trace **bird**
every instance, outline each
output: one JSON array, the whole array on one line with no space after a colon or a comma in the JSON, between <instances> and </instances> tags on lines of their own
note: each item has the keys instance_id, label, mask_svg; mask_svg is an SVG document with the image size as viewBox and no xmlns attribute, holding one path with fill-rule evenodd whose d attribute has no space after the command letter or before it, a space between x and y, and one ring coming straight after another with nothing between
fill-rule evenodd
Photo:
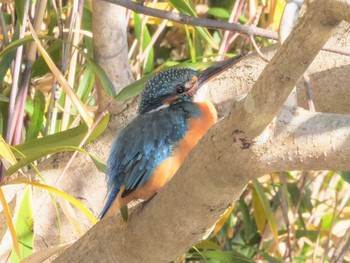
<instances>
[{"instance_id":1,"label":"bird","mask_svg":"<svg viewBox=\"0 0 350 263\"><path fill-rule=\"evenodd\" d=\"M214 106L210 101L197 100L196 96L200 88L207 82L237 63L246 54L242 54L212 65L201 72L191 68L176 68L168 69L156 74L146 83L142 92L137 115L126 127L121 130L112 144L107 163L106 173L107 177L107 193L106 202L100 214L99 219L107 218L115 214L130 202L137 199L147 200L153 197L173 176L179 168L191 150L217 120L217 112Z\"/></svg>"}]
</instances>

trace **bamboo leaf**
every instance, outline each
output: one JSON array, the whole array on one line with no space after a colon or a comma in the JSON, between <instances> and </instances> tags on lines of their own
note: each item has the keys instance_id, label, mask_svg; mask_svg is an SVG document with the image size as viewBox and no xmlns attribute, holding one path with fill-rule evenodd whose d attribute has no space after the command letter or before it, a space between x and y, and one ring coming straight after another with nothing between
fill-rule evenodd
<instances>
[{"instance_id":1,"label":"bamboo leaf","mask_svg":"<svg viewBox=\"0 0 350 263\"><path fill-rule=\"evenodd\" d=\"M12 165L16 163L17 162L15 157L9 146L0 134L0 158L5 160L10 164ZM8 166L6 165L5 165L6 167Z\"/></svg>"},{"instance_id":2,"label":"bamboo leaf","mask_svg":"<svg viewBox=\"0 0 350 263\"><path fill-rule=\"evenodd\" d=\"M193 8L191 6L189 2L190 1L182 0L169 0L169 3L180 12L194 17L197 17L197 15ZM219 49L218 43L216 43L213 37L212 37L207 29L200 27L194 27L194 28L204 41L206 41L209 45L215 49Z\"/></svg>"},{"instance_id":3,"label":"bamboo leaf","mask_svg":"<svg viewBox=\"0 0 350 263\"><path fill-rule=\"evenodd\" d=\"M89 129L83 124L74 128L61 132L51 135L46 136L41 138L25 142L26 143L14 146L15 149L20 152L25 156L29 156L34 154L37 152L45 150L49 151L55 148L69 146L77 147L80 143ZM86 143L90 142L101 134L107 127L109 120L109 115L106 115L99 123L93 131L88 139ZM21 155L17 156L21 158ZM43 150L43 146L45 147Z\"/></svg>"},{"instance_id":4,"label":"bamboo leaf","mask_svg":"<svg viewBox=\"0 0 350 263\"><path fill-rule=\"evenodd\" d=\"M10 182L10 184L15 184L19 183L24 184L35 186L43 189L51 193L59 196L66 200L72 204L80 210L93 224L97 224L97 220L95 216L91 213L89 209L85 207L82 203L75 198L68 194L56 188L43 184L26 180L22 179L15 179Z\"/></svg>"},{"instance_id":5,"label":"bamboo leaf","mask_svg":"<svg viewBox=\"0 0 350 263\"><path fill-rule=\"evenodd\" d=\"M33 37L38 47L38 49L43 57L62 88L70 99L74 105L77 109L85 123L89 128L93 124L93 120L90 114L86 109L85 106L77 96L75 92L73 90L69 85L67 81L54 63L44 48L41 44L34 30L30 23L30 29Z\"/></svg>"},{"instance_id":6,"label":"bamboo leaf","mask_svg":"<svg viewBox=\"0 0 350 263\"><path fill-rule=\"evenodd\" d=\"M15 0L15 9L18 21L21 23L22 23L24 15L26 2L25 0Z\"/></svg>"},{"instance_id":7,"label":"bamboo leaf","mask_svg":"<svg viewBox=\"0 0 350 263\"><path fill-rule=\"evenodd\" d=\"M274 216L271 209L268 201L261 185L257 179L253 179L252 181L254 188L253 187L255 194L255 199L257 198L256 203L257 201L257 206L259 206L259 211L255 211L254 215L255 214L261 212L265 216L268 223L270 229L274 238L274 240L276 244L277 247L279 243L279 242L277 226ZM257 226L261 223L257 221Z\"/></svg>"},{"instance_id":8,"label":"bamboo leaf","mask_svg":"<svg viewBox=\"0 0 350 263\"><path fill-rule=\"evenodd\" d=\"M34 253L21 261L21 263L39 263L43 262L52 256L62 251L68 247L76 241L72 241L67 243L55 246L49 247L47 248Z\"/></svg>"},{"instance_id":9,"label":"bamboo leaf","mask_svg":"<svg viewBox=\"0 0 350 263\"><path fill-rule=\"evenodd\" d=\"M229 19L230 17L230 13L227 9L219 7L210 7L207 12L207 14L214 16L218 18L225 19Z\"/></svg>"},{"instance_id":10,"label":"bamboo leaf","mask_svg":"<svg viewBox=\"0 0 350 263\"><path fill-rule=\"evenodd\" d=\"M0 201L3 207L4 213L6 217L8 227L12 238L13 244L14 249L18 257L21 258L21 254L17 237L16 231L12 220L12 216L6 200L5 196L3 192L2 187L0 187Z\"/></svg>"},{"instance_id":11,"label":"bamboo leaf","mask_svg":"<svg viewBox=\"0 0 350 263\"><path fill-rule=\"evenodd\" d=\"M27 186L25 190L19 209L16 220L16 224L15 226L17 235L22 258L26 258L27 256L31 255L33 251L34 239L33 221L32 204L32 196L31 187ZM12 263L20 261L14 249L11 254L10 261Z\"/></svg>"},{"instance_id":12,"label":"bamboo leaf","mask_svg":"<svg viewBox=\"0 0 350 263\"><path fill-rule=\"evenodd\" d=\"M140 15L136 13L133 13L135 24L135 30L136 36L139 42L142 46L142 51L144 51L150 42L151 38L150 34L146 25L143 24L142 20ZM149 73L153 71L154 65L154 52L152 47L151 49L146 60L146 64L144 69L144 73Z\"/></svg>"},{"instance_id":13,"label":"bamboo leaf","mask_svg":"<svg viewBox=\"0 0 350 263\"><path fill-rule=\"evenodd\" d=\"M6 175L10 175L16 172L21 168L28 165L34 161L39 159L48 155L52 155L57 153L73 151L78 151L85 154L89 155L92 160L100 172L105 172L106 168L105 164L96 157L93 155L88 153L88 152L81 148L73 146L59 146L57 147L47 148L37 151L33 152L22 159L12 166L9 167L6 172Z\"/></svg>"},{"instance_id":14,"label":"bamboo leaf","mask_svg":"<svg viewBox=\"0 0 350 263\"><path fill-rule=\"evenodd\" d=\"M238 252L234 251L226 251L212 250L209 250L205 251L201 251L201 253L200 257L204 257L208 259L216 260L220 262L231 263L252 263L256 262L252 259Z\"/></svg>"},{"instance_id":15,"label":"bamboo leaf","mask_svg":"<svg viewBox=\"0 0 350 263\"><path fill-rule=\"evenodd\" d=\"M34 139L37 138L41 128L42 128L44 118L45 104L45 98L43 94L39 91L37 90L35 93L34 99L34 103L33 107L34 109L28 129L26 135L26 140Z\"/></svg>"}]
</instances>

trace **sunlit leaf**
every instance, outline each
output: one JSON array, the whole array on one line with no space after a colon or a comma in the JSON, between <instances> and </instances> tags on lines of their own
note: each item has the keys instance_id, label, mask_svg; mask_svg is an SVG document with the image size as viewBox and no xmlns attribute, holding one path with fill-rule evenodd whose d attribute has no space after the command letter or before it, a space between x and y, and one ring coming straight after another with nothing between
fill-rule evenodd
<instances>
[{"instance_id":1,"label":"sunlit leaf","mask_svg":"<svg viewBox=\"0 0 350 263\"><path fill-rule=\"evenodd\" d=\"M278 30L281 19L284 9L286 2L285 0L271 0L270 11L269 17L269 21L270 25L272 22L273 30L277 31Z\"/></svg>"},{"instance_id":2,"label":"sunlit leaf","mask_svg":"<svg viewBox=\"0 0 350 263\"><path fill-rule=\"evenodd\" d=\"M80 143L89 129L83 124L74 128L61 132L51 135L46 136L41 138L25 142L26 143L14 146L14 148L21 152L25 156L29 156L34 154L39 151L42 151L46 149L50 150L59 147L70 146L77 147ZM109 115L106 115L98 124L89 137L86 143L87 143L98 137L107 127L109 120Z\"/></svg>"},{"instance_id":3,"label":"sunlit leaf","mask_svg":"<svg viewBox=\"0 0 350 263\"><path fill-rule=\"evenodd\" d=\"M115 95L115 89L113 84L101 66L100 66L90 57L79 49L77 50L81 52L79 53L82 54L87 61L90 67L91 67L95 74L98 78L103 88L110 97L114 97Z\"/></svg>"},{"instance_id":4,"label":"sunlit leaf","mask_svg":"<svg viewBox=\"0 0 350 263\"><path fill-rule=\"evenodd\" d=\"M12 184L19 184L17 183L30 185L41 188L51 193L59 196L66 200L72 204L80 210L93 224L97 224L97 220L96 217L92 214L90 210L85 207L82 203L75 198L68 194L56 188L43 184L26 180L22 179L15 179L10 182Z\"/></svg>"},{"instance_id":5,"label":"sunlit leaf","mask_svg":"<svg viewBox=\"0 0 350 263\"><path fill-rule=\"evenodd\" d=\"M255 199L255 203L254 209L256 209L259 211L255 211L254 215L257 216L256 214L261 212L265 216L268 223L268 225L274 238L274 240L277 246L279 245L278 232L276 222L267 198L263 189L261 185L257 179L253 179L252 182L254 186L253 191L254 195L255 193L255 198L253 194L253 199ZM262 219L263 218L256 218L257 220L256 224L261 227L261 222L257 221ZM263 229L259 227L260 231Z\"/></svg>"},{"instance_id":6,"label":"sunlit leaf","mask_svg":"<svg viewBox=\"0 0 350 263\"><path fill-rule=\"evenodd\" d=\"M33 65L31 74L32 78L41 77L45 75L50 72L50 68L46 62L44 56L39 56L35 61ZM53 39L51 44L47 47L47 52L53 62L56 64L60 61L61 57L62 46L62 42L55 39Z\"/></svg>"},{"instance_id":7,"label":"sunlit leaf","mask_svg":"<svg viewBox=\"0 0 350 263\"><path fill-rule=\"evenodd\" d=\"M12 63L15 57L16 53L16 49L8 49L9 46L13 43L18 40L20 28L19 25L19 23L16 23L12 40L10 44L1 52L0 53L3 54L0 63L0 82L3 83L4 78ZM5 50L9 50L5 52L4 53Z\"/></svg>"},{"instance_id":8,"label":"sunlit leaf","mask_svg":"<svg viewBox=\"0 0 350 263\"><path fill-rule=\"evenodd\" d=\"M34 225L32 207L32 194L31 187L27 186L25 190L18 212L15 225L17 235L19 244L19 247L21 251L22 258L26 258L27 256L31 255L33 251L34 239ZM19 258L13 249L10 259L10 262L19 262Z\"/></svg>"},{"instance_id":9,"label":"sunlit leaf","mask_svg":"<svg viewBox=\"0 0 350 263\"><path fill-rule=\"evenodd\" d=\"M43 94L39 91L35 91L34 102L34 109L29 126L27 130L26 136L26 140L34 139L37 138L41 128L42 128L44 118L45 102L45 98Z\"/></svg>"},{"instance_id":10,"label":"sunlit leaf","mask_svg":"<svg viewBox=\"0 0 350 263\"><path fill-rule=\"evenodd\" d=\"M349 183L350 183L350 172L346 171L337 171L337 172L343 179L344 180Z\"/></svg>"},{"instance_id":11,"label":"sunlit leaf","mask_svg":"<svg viewBox=\"0 0 350 263\"><path fill-rule=\"evenodd\" d=\"M89 155L99 171L104 172L105 172L106 169L105 164L96 157L88 153L88 152L81 148L72 146L58 146L50 148L46 147L41 150L34 152L31 154L22 159L12 166L7 169L6 174L9 175L13 174L21 168L29 164L34 161L44 157L48 155L51 155L63 152L76 151Z\"/></svg>"},{"instance_id":12,"label":"sunlit leaf","mask_svg":"<svg viewBox=\"0 0 350 263\"><path fill-rule=\"evenodd\" d=\"M34 41L34 38L30 36L25 36L27 37L22 37L24 38L14 40L0 52L0 57L2 57L7 54L15 50L20 46L28 43ZM38 36L38 37L40 40L45 39L49 40L56 39L50 36Z\"/></svg>"},{"instance_id":13,"label":"sunlit leaf","mask_svg":"<svg viewBox=\"0 0 350 263\"><path fill-rule=\"evenodd\" d=\"M93 73L94 73L91 65L88 64L85 69L77 90L77 94L80 99L84 102L86 102L88 98L95 83L95 77Z\"/></svg>"},{"instance_id":14,"label":"sunlit leaf","mask_svg":"<svg viewBox=\"0 0 350 263\"><path fill-rule=\"evenodd\" d=\"M208 259L216 260L220 262L231 263L252 263L256 262L252 259L242 254L235 251L229 251L209 250L207 251L201 251L201 255L199 256L204 256Z\"/></svg>"},{"instance_id":15,"label":"sunlit leaf","mask_svg":"<svg viewBox=\"0 0 350 263\"><path fill-rule=\"evenodd\" d=\"M249 212L249 209L244 199L244 198L241 197L238 202L240 211L242 215L242 219L244 226L244 238L246 243L248 243L252 234L252 223L251 216Z\"/></svg>"},{"instance_id":16,"label":"sunlit leaf","mask_svg":"<svg viewBox=\"0 0 350 263\"><path fill-rule=\"evenodd\" d=\"M87 110L85 106L81 101L76 95L75 93L69 85L67 81L59 70L46 51L41 44L34 30L30 24L30 26L31 32L34 39L42 56L51 70L57 80L60 84L62 88L70 99L79 112L81 117L85 122L88 127L89 127L93 124L93 120L91 115L90 114Z\"/></svg>"},{"instance_id":17,"label":"sunlit leaf","mask_svg":"<svg viewBox=\"0 0 350 263\"><path fill-rule=\"evenodd\" d=\"M169 2L171 5L182 13L192 16L197 17L197 15L187 0L169 0ZM204 41L206 41L209 45L215 49L218 49L218 45L210 34L208 30L206 28L200 27L194 27L195 29Z\"/></svg>"},{"instance_id":18,"label":"sunlit leaf","mask_svg":"<svg viewBox=\"0 0 350 263\"><path fill-rule=\"evenodd\" d=\"M202 241L198 244L196 246L197 249L204 249L221 250L221 249L220 245L209 240L204 240Z\"/></svg>"},{"instance_id":19,"label":"sunlit leaf","mask_svg":"<svg viewBox=\"0 0 350 263\"><path fill-rule=\"evenodd\" d=\"M7 102L9 102L9 98L1 94L0 95L0 101Z\"/></svg>"},{"instance_id":20,"label":"sunlit leaf","mask_svg":"<svg viewBox=\"0 0 350 263\"><path fill-rule=\"evenodd\" d=\"M224 225L231 213L232 213L234 206L230 206L217 222L212 233L212 235L215 235Z\"/></svg>"},{"instance_id":21,"label":"sunlit leaf","mask_svg":"<svg viewBox=\"0 0 350 263\"><path fill-rule=\"evenodd\" d=\"M15 9L17 17L17 18L22 25L25 10L26 0L16 0L14 1L15 3Z\"/></svg>"},{"instance_id":22,"label":"sunlit leaf","mask_svg":"<svg viewBox=\"0 0 350 263\"><path fill-rule=\"evenodd\" d=\"M16 231L12 220L12 216L4 194L3 191L2 187L0 187L0 201L2 205L5 216L7 221L7 225L9 229L12 238L13 246L13 247L18 257L21 258L21 254L17 237Z\"/></svg>"},{"instance_id":23,"label":"sunlit leaf","mask_svg":"<svg viewBox=\"0 0 350 263\"><path fill-rule=\"evenodd\" d=\"M5 160L6 161L10 164L12 165L16 163L16 159L8 144L6 142L0 134L0 158Z\"/></svg>"},{"instance_id":24,"label":"sunlit leaf","mask_svg":"<svg viewBox=\"0 0 350 263\"><path fill-rule=\"evenodd\" d=\"M150 33L149 32L147 26L143 24L142 20L139 14L133 12L135 24L135 32L139 42L142 46L142 50L144 51L149 44L151 39ZM152 47L149 52L148 56L146 59L146 64L144 70L145 74L149 73L153 71L154 63L154 52Z\"/></svg>"},{"instance_id":25,"label":"sunlit leaf","mask_svg":"<svg viewBox=\"0 0 350 263\"><path fill-rule=\"evenodd\" d=\"M230 18L230 13L227 9L218 7L210 7L207 12L207 14L217 17L217 18L228 19Z\"/></svg>"},{"instance_id":26,"label":"sunlit leaf","mask_svg":"<svg viewBox=\"0 0 350 263\"><path fill-rule=\"evenodd\" d=\"M21 261L21 263L39 263L43 262L52 256L62 251L68 247L73 243L76 241L72 241L64 244L62 244L55 246L49 247L45 249L43 249L34 253Z\"/></svg>"}]
</instances>

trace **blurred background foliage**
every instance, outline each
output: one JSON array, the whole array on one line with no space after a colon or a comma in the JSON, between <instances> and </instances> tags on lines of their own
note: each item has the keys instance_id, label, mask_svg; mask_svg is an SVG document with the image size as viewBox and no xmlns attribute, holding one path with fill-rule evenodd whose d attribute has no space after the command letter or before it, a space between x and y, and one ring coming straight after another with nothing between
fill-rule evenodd
<instances>
[{"instance_id":1,"label":"blurred background foliage","mask_svg":"<svg viewBox=\"0 0 350 263\"><path fill-rule=\"evenodd\" d=\"M13 242L13 250L8 261L16 262L32 254L35 231L33 220L31 187L41 187L49 192L56 207L55 196L61 196L79 209L95 224L96 219L84 205L66 193L47 185L36 167L37 163L58 152L79 151L90 156L101 172L105 165L96 157L80 148L86 143L99 136L108 125L108 116L96 118L96 92L95 79L100 79L104 89L111 95L115 95L113 86L104 72L93 59L91 1L77 0L66 1L24 0L0 1L0 130L1 184L26 184L27 188L18 211L13 219L1 185L0 199ZM208 239L195 246L174 262L349 262L350 206L349 173L334 171L313 171L309 172L289 172L265 175L249 184L240 198L220 219ZM190 66L199 69L230 56L253 49L253 45L248 37L232 32L227 32L183 25L126 11L130 63L136 82L125 88L115 99L126 100L138 94L146 80L155 72L170 67ZM255 26L277 31L285 0L155 0L145 2L146 6L202 17ZM30 166L39 176L39 182L32 182L25 173ZM255 41L260 48L273 44L273 40L256 37Z\"/></svg>"}]
</instances>

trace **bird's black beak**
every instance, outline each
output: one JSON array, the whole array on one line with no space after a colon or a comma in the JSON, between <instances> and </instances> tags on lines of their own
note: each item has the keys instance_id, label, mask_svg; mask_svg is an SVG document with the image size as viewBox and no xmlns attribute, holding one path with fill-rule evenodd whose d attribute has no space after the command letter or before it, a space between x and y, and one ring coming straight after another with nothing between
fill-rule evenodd
<instances>
[{"instance_id":1,"label":"bird's black beak","mask_svg":"<svg viewBox=\"0 0 350 263\"><path fill-rule=\"evenodd\" d=\"M200 72L196 75L194 80L192 80L192 83L191 92L194 93L202 86L207 82L214 78L218 75L225 71L232 66L239 62L244 56L248 54L249 53L244 53L239 55L215 64L212 66Z\"/></svg>"}]
</instances>

